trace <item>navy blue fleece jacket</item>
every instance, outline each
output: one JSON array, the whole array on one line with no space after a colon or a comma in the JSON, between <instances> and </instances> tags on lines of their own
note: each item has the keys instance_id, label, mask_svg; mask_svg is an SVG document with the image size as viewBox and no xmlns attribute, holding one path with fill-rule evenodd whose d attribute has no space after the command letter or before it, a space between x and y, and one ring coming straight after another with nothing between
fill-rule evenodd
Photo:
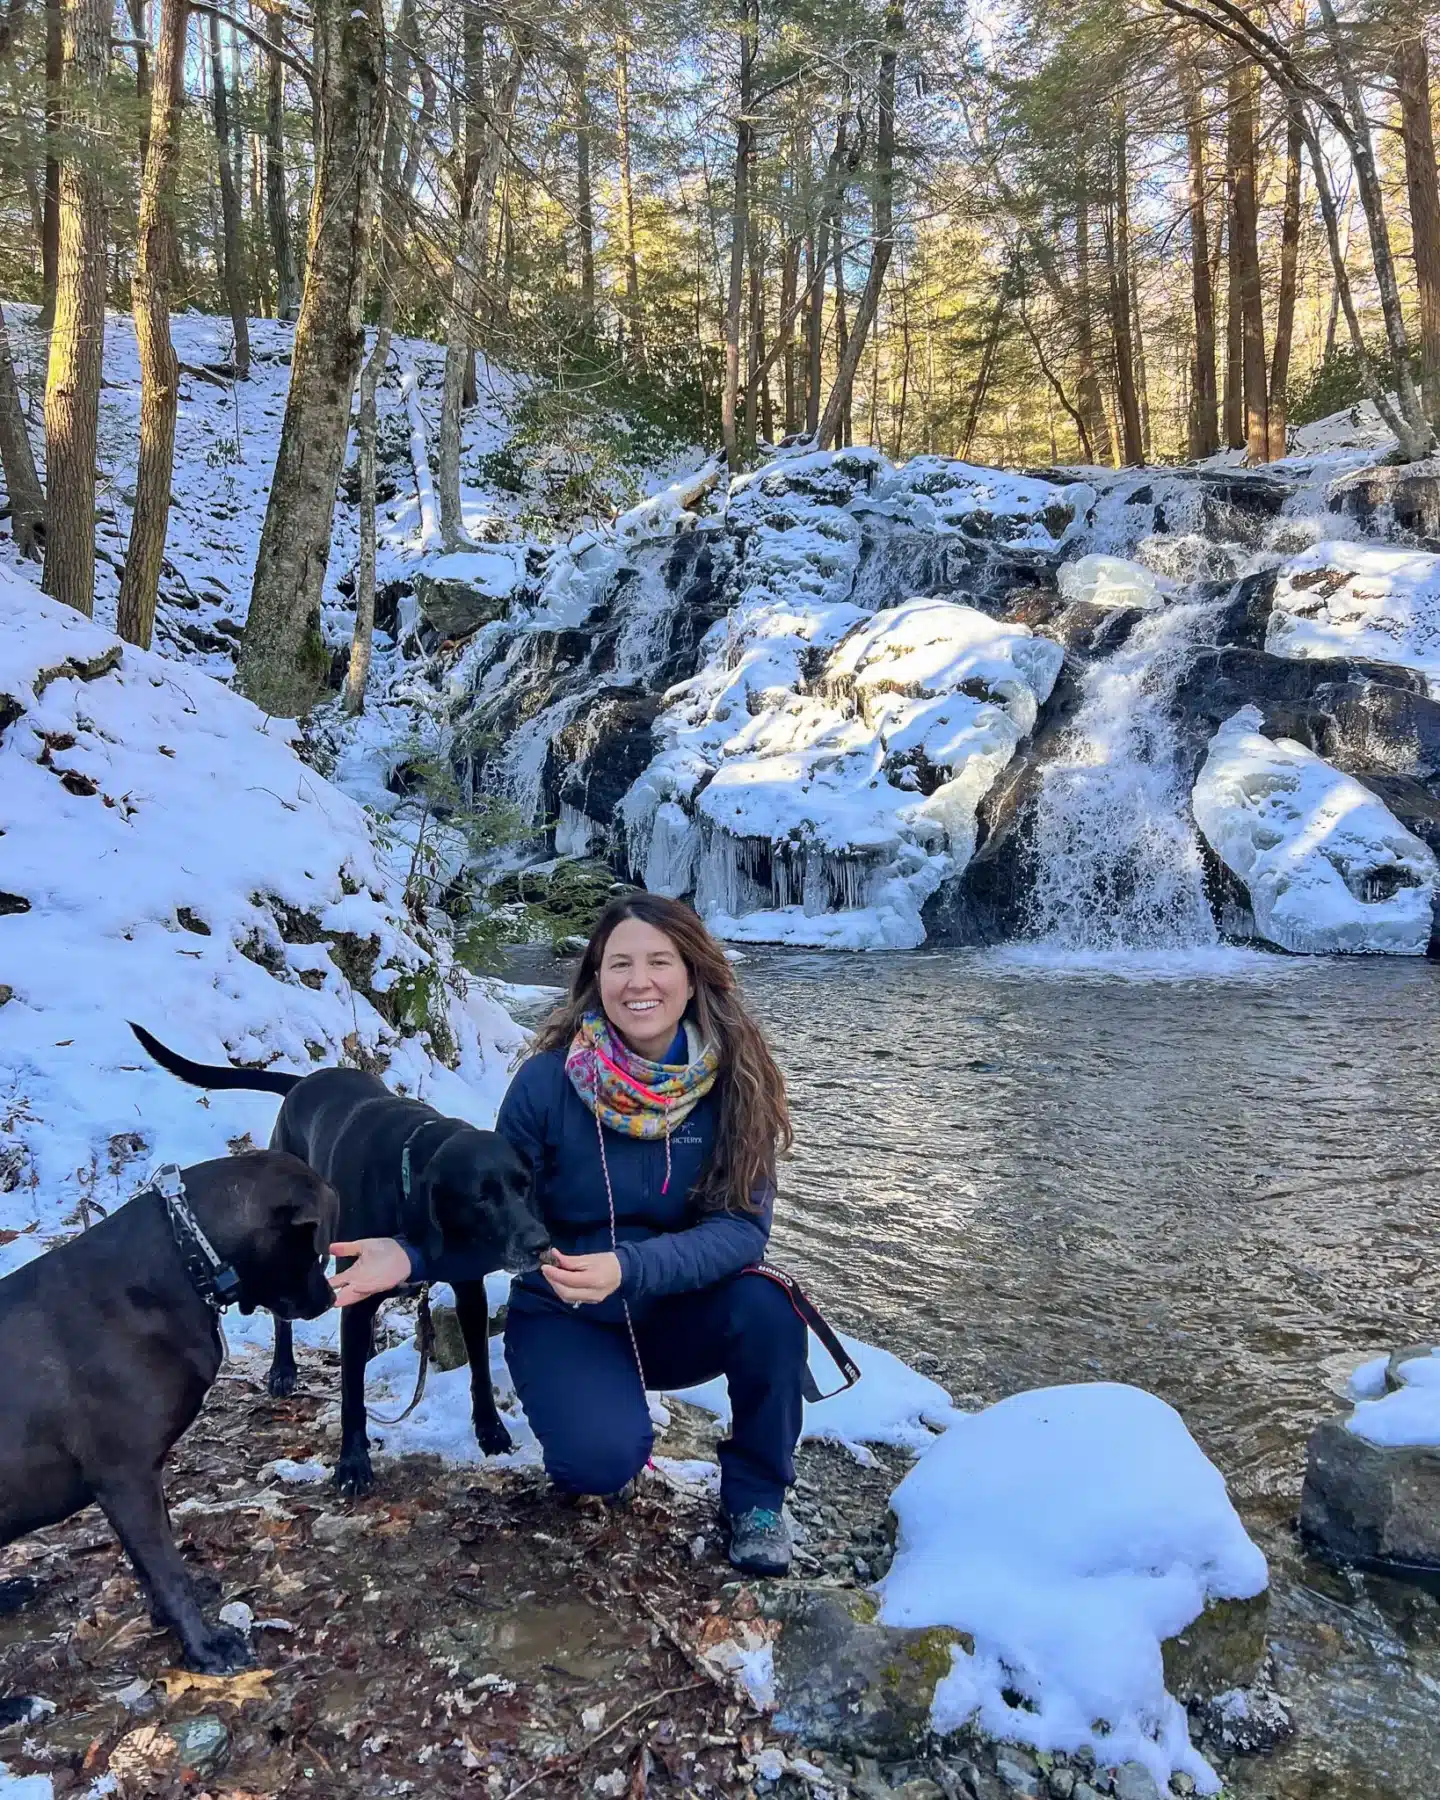
<instances>
[{"instance_id":1,"label":"navy blue fleece jacket","mask_svg":"<svg viewBox=\"0 0 1440 1800\"><path fill-rule=\"evenodd\" d=\"M768 1239L773 1207L773 1186L756 1195L757 1213L697 1213L692 1196L712 1155L719 1114L718 1084L671 1133L668 1191L664 1140L640 1140L605 1128L604 1143L615 1203L617 1253L622 1273L621 1295L634 1302L709 1287L762 1259ZM495 1127L525 1156L535 1171L537 1203L557 1247L568 1254L583 1254L610 1249L609 1214L596 1120L567 1077L563 1048L532 1056L518 1070L500 1108ZM548 1294L542 1276L522 1277L523 1285Z\"/></svg>"}]
</instances>

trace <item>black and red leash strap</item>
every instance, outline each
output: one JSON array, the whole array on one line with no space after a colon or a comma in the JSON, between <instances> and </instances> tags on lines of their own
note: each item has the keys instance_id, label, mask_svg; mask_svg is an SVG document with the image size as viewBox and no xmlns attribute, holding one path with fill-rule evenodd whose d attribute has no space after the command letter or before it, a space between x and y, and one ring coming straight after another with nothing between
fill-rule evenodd
<instances>
[{"instance_id":1,"label":"black and red leash strap","mask_svg":"<svg viewBox=\"0 0 1440 1800\"><path fill-rule=\"evenodd\" d=\"M807 1361L803 1378L803 1393L806 1401L813 1404L836 1396L854 1386L861 1378L862 1370L846 1350L838 1335L796 1279L768 1262L749 1266L742 1272L762 1275L783 1289L796 1313L814 1333L842 1376L841 1387L822 1394Z\"/></svg>"}]
</instances>

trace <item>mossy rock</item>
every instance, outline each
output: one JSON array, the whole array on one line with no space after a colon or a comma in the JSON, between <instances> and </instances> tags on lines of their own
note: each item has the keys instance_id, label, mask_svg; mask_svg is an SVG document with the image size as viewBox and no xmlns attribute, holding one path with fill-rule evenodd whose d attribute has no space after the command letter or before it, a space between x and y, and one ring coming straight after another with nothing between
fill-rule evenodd
<instances>
[{"instance_id":1,"label":"mossy rock","mask_svg":"<svg viewBox=\"0 0 1440 1800\"><path fill-rule=\"evenodd\" d=\"M588 939L605 907L618 896L638 891L632 884L620 880L605 862L592 858L563 859L511 873L489 890L488 899L494 905L522 903L529 906L540 930L558 954L570 953L562 948L568 938Z\"/></svg>"},{"instance_id":2,"label":"mossy rock","mask_svg":"<svg viewBox=\"0 0 1440 1800\"><path fill-rule=\"evenodd\" d=\"M1247 1599L1212 1599L1198 1617L1179 1634L1164 1641L1162 1648L1166 1687L1181 1700L1208 1699L1231 1689L1249 1687L1258 1679L1266 1656L1269 1613L1269 1590Z\"/></svg>"},{"instance_id":3,"label":"mossy rock","mask_svg":"<svg viewBox=\"0 0 1440 1800\"><path fill-rule=\"evenodd\" d=\"M955 1648L973 1651L973 1640L965 1633L942 1627L914 1629L881 1625L875 1597L863 1591L786 1581L726 1589L735 1618L757 1616L780 1623L773 1651L776 1728L797 1735L805 1744L837 1752L885 1756L906 1753L929 1732L935 1687L951 1670Z\"/></svg>"}]
</instances>

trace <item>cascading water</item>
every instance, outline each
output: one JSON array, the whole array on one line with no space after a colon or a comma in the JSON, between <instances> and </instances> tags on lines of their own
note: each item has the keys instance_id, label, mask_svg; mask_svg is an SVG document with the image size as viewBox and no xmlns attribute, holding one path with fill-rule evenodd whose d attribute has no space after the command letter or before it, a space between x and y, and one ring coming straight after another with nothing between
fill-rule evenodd
<instances>
[{"instance_id":1,"label":"cascading water","mask_svg":"<svg viewBox=\"0 0 1440 1800\"><path fill-rule=\"evenodd\" d=\"M1044 767L1030 843L1036 872L1030 921L1035 938L1067 951L1098 952L1192 949L1217 944L1218 935L1204 891L1201 855L1178 759L1178 744L1169 702L1188 657L1218 610L1214 604L1179 603L1143 619L1120 651L1091 665L1083 677L1083 700L1057 756Z\"/></svg>"}]
</instances>

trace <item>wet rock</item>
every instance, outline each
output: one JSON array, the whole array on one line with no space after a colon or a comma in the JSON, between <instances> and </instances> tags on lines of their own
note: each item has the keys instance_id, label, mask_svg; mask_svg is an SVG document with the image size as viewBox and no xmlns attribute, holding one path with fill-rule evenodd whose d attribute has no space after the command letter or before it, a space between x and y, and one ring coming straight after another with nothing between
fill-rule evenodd
<instances>
[{"instance_id":1,"label":"wet rock","mask_svg":"<svg viewBox=\"0 0 1440 1800\"><path fill-rule=\"evenodd\" d=\"M1330 1557L1397 1574L1440 1576L1440 1446L1380 1446L1349 1430L1342 1420L1324 1420L1310 1436L1299 1523L1303 1535L1312 1546Z\"/></svg>"},{"instance_id":2,"label":"wet rock","mask_svg":"<svg viewBox=\"0 0 1440 1800\"><path fill-rule=\"evenodd\" d=\"M1006 1789L1011 1793L1021 1796L1023 1800L1036 1800L1040 1792L1040 1771L1033 1759L1008 1747L998 1755L996 1761L996 1772Z\"/></svg>"},{"instance_id":3,"label":"wet rock","mask_svg":"<svg viewBox=\"0 0 1440 1800\"><path fill-rule=\"evenodd\" d=\"M422 615L442 640L465 638L482 626L505 615L516 586L519 572L513 555L496 550L440 558L415 576L414 593Z\"/></svg>"},{"instance_id":4,"label":"wet rock","mask_svg":"<svg viewBox=\"0 0 1440 1800\"><path fill-rule=\"evenodd\" d=\"M845 1753L880 1754L908 1751L927 1731L935 1684L950 1671L952 1650L957 1644L970 1651L974 1644L964 1633L938 1628L917 1630L877 1624L878 1605L870 1595L851 1589L778 1581L729 1590L730 1615L739 1622L758 1619L776 1628L771 1635L774 1716L777 1729L793 1733L809 1746Z\"/></svg>"},{"instance_id":5,"label":"wet rock","mask_svg":"<svg viewBox=\"0 0 1440 1800\"><path fill-rule=\"evenodd\" d=\"M230 1734L225 1724L214 1715L201 1715L171 1724L168 1728L177 1748L177 1759L182 1768L201 1776L213 1774L221 1768L229 1758Z\"/></svg>"},{"instance_id":6,"label":"wet rock","mask_svg":"<svg viewBox=\"0 0 1440 1800\"><path fill-rule=\"evenodd\" d=\"M1385 536L1402 536L1430 550L1440 550L1440 458L1433 458L1405 465L1364 468L1340 479L1332 486L1328 502L1330 509L1355 521L1366 531L1374 530Z\"/></svg>"},{"instance_id":7,"label":"wet rock","mask_svg":"<svg viewBox=\"0 0 1440 1800\"><path fill-rule=\"evenodd\" d=\"M602 690L591 705L556 737L555 748L569 764L559 790L561 803L586 819L585 827L574 821L570 827L571 841L563 847L570 853L584 853L591 849L590 836L607 838L617 818L620 801L654 756L653 721L664 705L661 696L636 688ZM576 835L584 835L585 843L575 841Z\"/></svg>"},{"instance_id":8,"label":"wet rock","mask_svg":"<svg viewBox=\"0 0 1440 1800\"><path fill-rule=\"evenodd\" d=\"M1257 650L1264 649L1269 620L1274 605L1277 571L1271 568L1247 576L1235 583L1225 610L1215 628L1216 641L1222 645L1232 645Z\"/></svg>"},{"instance_id":9,"label":"wet rock","mask_svg":"<svg viewBox=\"0 0 1440 1800\"><path fill-rule=\"evenodd\" d=\"M1209 1746L1228 1755L1252 1755L1272 1751L1293 1736L1295 1727L1288 1707L1278 1693L1266 1686L1261 1685L1251 1689L1233 1689L1190 1708L1192 1725Z\"/></svg>"},{"instance_id":10,"label":"wet rock","mask_svg":"<svg viewBox=\"0 0 1440 1800\"><path fill-rule=\"evenodd\" d=\"M1267 1653L1266 1636L1269 1617L1269 1589L1247 1599L1211 1599L1198 1617L1179 1634L1164 1641L1162 1649L1166 1688L1180 1700L1209 1697L1226 1690L1250 1686L1258 1677Z\"/></svg>"},{"instance_id":11,"label":"wet rock","mask_svg":"<svg viewBox=\"0 0 1440 1800\"><path fill-rule=\"evenodd\" d=\"M434 1332L432 1363L437 1370L444 1372L468 1366L468 1355L456 1310L448 1305L431 1306L431 1319Z\"/></svg>"},{"instance_id":12,"label":"wet rock","mask_svg":"<svg viewBox=\"0 0 1440 1800\"><path fill-rule=\"evenodd\" d=\"M1160 1791L1150 1772L1141 1763L1129 1762L1115 1770L1113 1792L1117 1800L1160 1800Z\"/></svg>"}]
</instances>

